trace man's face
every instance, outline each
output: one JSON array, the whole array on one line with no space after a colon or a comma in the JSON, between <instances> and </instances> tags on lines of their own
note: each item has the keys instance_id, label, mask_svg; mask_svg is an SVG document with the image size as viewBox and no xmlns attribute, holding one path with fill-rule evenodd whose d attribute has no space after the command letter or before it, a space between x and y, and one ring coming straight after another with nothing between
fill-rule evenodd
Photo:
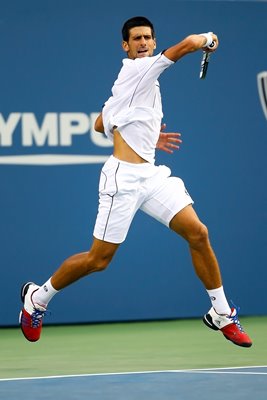
<instances>
[{"instance_id":1,"label":"man's face","mask_svg":"<svg viewBox=\"0 0 267 400\"><path fill-rule=\"evenodd\" d=\"M152 36L151 27L142 26L140 27L135 27L130 29L129 34L129 38L128 42L123 41L122 45L125 52L126 51L130 59L140 58L150 56L152 56L155 48L156 48L156 40Z\"/></svg>"}]
</instances>

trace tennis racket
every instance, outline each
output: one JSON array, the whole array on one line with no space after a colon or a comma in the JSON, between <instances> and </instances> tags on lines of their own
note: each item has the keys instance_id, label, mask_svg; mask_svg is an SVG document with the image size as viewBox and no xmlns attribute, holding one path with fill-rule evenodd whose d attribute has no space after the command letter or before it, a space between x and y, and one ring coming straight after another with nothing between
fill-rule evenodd
<instances>
[{"instance_id":1,"label":"tennis racket","mask_svg":"<svg viewBox=\"0 0 267 400\"><path fill-rule=\"evenodd\" d=\"M206 78L209 63L211 54L211 52L205 51L203 51L203 53L200 68L200 79L205 79L205 76ZM215 44L215 42L212 42L209 47L209 48L213 48Z\"/></svg>"}]
</instances>

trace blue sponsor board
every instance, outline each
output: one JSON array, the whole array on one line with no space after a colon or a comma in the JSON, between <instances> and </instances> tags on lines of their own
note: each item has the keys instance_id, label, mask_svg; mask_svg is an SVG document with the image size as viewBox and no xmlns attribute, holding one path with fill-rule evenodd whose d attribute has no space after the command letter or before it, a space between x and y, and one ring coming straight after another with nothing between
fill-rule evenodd
<instances>
[{"instance_id":1,"label":"blue sponsor board","mask_svg":"<svg viewBox=\"0 0 267 400\"><path fill-rule=\"evenodd\" d=\"M209 228L211 240L221 265L226 295L240 305L244 314L266 314L267 304L265 293L266 271L267 174L266 163L267 125L265 102L266 89L265 76L267 69L266 47L267 27L266 22L267 2L183 2L170 0L139 5L117 1L103 5L82 0L48 2L2 1L0 21L1 52L0 75L0 168L1 190L0 203L1 215L0 234L2 275L0 325L17 325L20 306L20 285L29 279L42 284L67 256L89 249L98 205L98 178L102 164L112 151L112 144L102 135L94 131L94 121L108 95L121 65L122 53L120 30L124 20L135 15L145 15L155 23L158 52L193 32L215 31L220 37L220 48L211 58L206 80L199 80L201 53L196 53L182 59L160 78L167 131L181 131L183 140L182 148L173 155L157 153L157 163L170 165L173 175L181 176L195 201L195 209ZM210 306L208 297L194 274L186 243L148 216L138 212L126 241L120 248L108 270L81 280L55 297L50 306L52 313L46 319L46 323L62 323L193 317L202 315Z\"/></svg>"}]
</instances>

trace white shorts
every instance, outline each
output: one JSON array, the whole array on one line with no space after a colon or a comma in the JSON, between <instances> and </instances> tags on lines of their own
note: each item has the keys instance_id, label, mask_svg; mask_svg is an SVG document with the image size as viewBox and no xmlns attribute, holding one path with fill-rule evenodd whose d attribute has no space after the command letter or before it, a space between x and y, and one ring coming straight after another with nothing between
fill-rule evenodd
<instances>
[{"instance_id":1,"label":"white shorts","mask_svg":"<svg viewBox=\"0 0 267 400\"><path fill-rule=\"evenodd\" d=\"M186 206L193 203L192 199L185 188L183 181L179 178L175 177L171 177L171 170L165 166L156 166L149 163L134 164L125 162L117 159L112 155L106 162L102 168L99 185L99 207L93 235L98 239L112 243L120 243L124 241L136 211L140 209L168 227L171 220L176 214Z\"/></svg>"}]
</instances>

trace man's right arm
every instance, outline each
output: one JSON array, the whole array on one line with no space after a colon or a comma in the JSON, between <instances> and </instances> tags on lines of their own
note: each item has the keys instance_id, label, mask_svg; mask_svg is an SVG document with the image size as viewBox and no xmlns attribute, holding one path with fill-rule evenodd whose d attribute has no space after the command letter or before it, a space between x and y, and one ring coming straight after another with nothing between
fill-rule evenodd
<instances>
[{"instance_id":1,"label":"man's right arm","mask_svg":"<svg viewBox=\"0 0 267 400\"><path fill-rule=\"evenodd\" d=\"M104 128L102 116L102 113L100 113L96 119L95 122L94 127L95 131L102 133L104 133Z\"/></svg>"},{"instance_id":2,"label":"man's right arm","mask_svg":"<svg viewBox=\"0 0 267 400\"><path fill-rule=\"evenodd\" d=\"M164 51L164 55L171 60L175 62L184 56L188 54L204 48L207 44L207 37L201 34L192 34L187 37L180 42ZM218 48L218 37L214 34L212 32L212 39L215 44L213 48L211 50L210 48L207 50L211 52Z\"/></svg>"}]
</instances>

